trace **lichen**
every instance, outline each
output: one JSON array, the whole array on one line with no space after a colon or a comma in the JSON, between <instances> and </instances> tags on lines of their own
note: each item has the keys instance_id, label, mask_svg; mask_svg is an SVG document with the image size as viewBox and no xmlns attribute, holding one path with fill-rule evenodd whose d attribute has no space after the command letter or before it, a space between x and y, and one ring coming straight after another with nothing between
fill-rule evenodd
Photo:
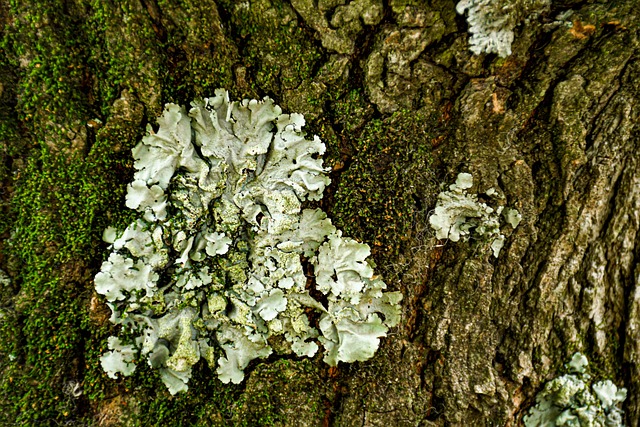
<instances>
[{"instance_id":1,"label":"lichen","mask_svg":"<svg viewBox=\"0 0 640 427\"><path fill-rule=\"evenodd\" d=\"M530 427L562 426L583 427L618 427L623 426L623 411L616 406L626 399L627 392L625 388L618 388L612 381L608 380L594 382L587 372L588 362L585 356L577 352L567 366L569 373L554 379L546 384L544 388L536 397L536 404L523 419L524 425Z\"/></svg>"},{"instance_id":2,"label":"lichen","mask_svg":"<svg viewBox=\"0 0 640 427\"><path fill-rule=\"evenodd\" d=\"M456 182L449 186L449 190L441 192L438 196L438 201L433 214L429 217L429 222L438 239L448 239L455 242L460 240L467 241L472 236L479 240L491 242L492 254L497 257L504 244L505 237L500 228L500 214L503 213L504 206L499 206L494 209L485 203L479 201L477 194L470 194L466 191L473 186L473 176L468 173L460 173L457 177ZM506 219L513 229L520 223L521 216L517 210L508 207ZM495 189L488 189L485 194L492 196L496 194Z\"/></svg>"},{"instance_id":3,"label":"lichen","mask_svg":"<svg viewBox=\"0 0 640 427\"><path fill-rule=\"evenodd\" d=\"M540 13L548 9L552 0L461 0L456 4L456 9L459 14L463 14L468 11L467 19L471 36L469 40L470 50L477 55L484 53L497 53L501 58L511 55L511 46L515 37L514 28L532 14Z\"/></svg>"},{"instance_id":4,"label":"lichen","mask_svg":"<svg viewBox=\"0 0 640 427\"><path fill-rule=\"evenodd\" d=\"M112 311L111 321L132 332L133 339L110 338L110 352L102 357L103 368L112 376L117 372L127 375L133 372L132 348L153 367L158 369L171 394L186 390L193 365L204 357L223 382L240 383L251 360L271 355L270 337L282 336L296 355L311 357L324 345L326 363L362 361L372 357L389 328L399 323L400 292L383 292L387 285L373 273L368 245L344 237L320 209L302 209L302 201L320 199L329 179L320 159L326 148L319 138L306 139L301 130L305 123L302 114L283 114L271 99L231 102L226 91L217 89L215 97L193 102L189 112L177 105L167 104L156 132L153 128L133 150L136 172L127 192L126 205L143 215L121 232L104 231L112 251L95 278L96 291L105 296ZM308 314L310 309L319 313L317 329ZM314 270L315 282L308 277L307 265Z\"/></svg>"}]
</instances>

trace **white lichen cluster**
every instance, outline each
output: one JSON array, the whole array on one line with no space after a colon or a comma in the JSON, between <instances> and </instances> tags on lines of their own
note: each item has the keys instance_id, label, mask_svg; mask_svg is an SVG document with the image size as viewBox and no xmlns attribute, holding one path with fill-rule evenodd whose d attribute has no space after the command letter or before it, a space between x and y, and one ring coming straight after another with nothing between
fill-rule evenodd
<instances>
[{"instance_id":1,"label":"white lichen cluster","mask_svg":"<svg viewBox=\"0 0 640 427\"><path fill-rule=\"evenodd\" d=\"M312 357L322 345L327 364L368 360L378 348L379 340L399 319L400 292L383 292L387 285L373 273L368 246L343 236L320 209L301 209L304 200L319 200L329 180L321 158L326 146L316 137L308 141L301 129L305 123L302 114L284 114L271 99L230 102L227 91L217 89L215 97L193 102L191 110L169 103L158 121L158 132L151 130L133 150L136 172L127 189L126 206L139 212L142 216L120 233L109 227L103 238L110 243L112 252L95 278L96 291L105 296L113 313L110 320L127 330L121 337L110 337L101 364L110 377L133 374L136 361L145 361L159 371L171 394L185 390L194 364L204 357L223 382L242 382L249 361L271 355L270 339L284 341L295 355Z\"/></svg>"},{"instance_id":2,"label":"white lichen cluster","mask_svg":"<svg viewBox=\"0 0 640 427\"><path fill-rule=\"evenodd\" d=\"M534 13L541 13L549 7L551 0L460 0L456 6L457 12L461 15L468 11L467 20L471 36L469 40L470 50L478 55L484 52L489 53L496 53L501 57L511 56L511 46L514 40L514 31L516 26L522 22L525 18Z\"/></svg>"},{"instance_id":3,"label":"white lichen cluster","mask_svg":"<svg viewBox=\"0 0 640 427\"><path fill-rule=\"evenodd\" d=\"M466 191L473 186L473 176L468 173L460 173L457 177L456 182L449 186L449 190L441 192L438 196L437 204L433 213L428 220L438 239L448 239L455 242L460 240L467 241L471 237L479 240L490 241L493 254L496 258L504 244L505 237L500 231L500 215L502 214L507 222L515 229L521 220L521 215L517 210L500 206L495 209L479 201L477 194L470 194ZM485 193L490 196L496 193L494 189L490 189Z\"/></svg>"},{"instance_id":4,"label":"white lichen cluster","mask_svg":"<svg viewBox=\"0 0 640 427\"><path fill-rule=\"evenodd\" d=\"M625 388L619 388L610 380L592 382L591 376L585 372L588 365L586 357L576 352L568 366L570 373L554 379L545 385L544 389L536 396L536 404L523 419L525 427L549 427L556 426L579 427L623 427L623 412L617 405L626 400L627 392Z\"/></svg>"}]
</instances>

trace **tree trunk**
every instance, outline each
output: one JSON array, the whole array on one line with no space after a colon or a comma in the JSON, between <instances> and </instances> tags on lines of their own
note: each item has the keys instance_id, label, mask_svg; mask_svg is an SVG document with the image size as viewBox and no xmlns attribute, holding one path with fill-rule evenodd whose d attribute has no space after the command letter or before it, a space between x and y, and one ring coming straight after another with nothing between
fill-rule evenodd
<instances>
[{"instance_id":1,"label":"tree trunk","mask_svg":"<svg viewBox=\"0 0 640 427\"><path fill-rule=\"evenodd\" d=\"M0 249L0 407L8 425L61 425L518 426L545 382L561 374L572 354L579 351L588 356L593 372L629 390L624 406L627 426L640 423L640 298L636 260L640 222L640 142L637 123L640 110L639 13L636 1L561 1L518 25L510 57L469 52L467 24L451 0L223 0L181 1L153 0L1 0L0 11L3 27L0 61L1 232ZM169 396L154 370L141 366L132 377L114 382L103 373L98 358L106 349L106 337L113 331L105 301L94 292L93 278L108 250L100 238L106 225L125 225L133 218L124 205L125 186L133 175L131 150L168 101L187 105L194 98L211 95L218 86L229 90L233 99L271 97L286 112L304 113L308 132L318 134L327 146L325 164L333 169L322 206L344 234L371 245L378 272L392 289L403 292L403 322L384 339L373 360L329 369L320 356L306 360L281 354L250 364L244 384L224 386L201 361L185 395ZM523 217L516 229L504 225L505 245L496 259L483 239L456 242L437 240L427 221L445 184L452 184L460 171L474 175L472 191L486 200L489 187Z\"/></svg>"}]
</instances>

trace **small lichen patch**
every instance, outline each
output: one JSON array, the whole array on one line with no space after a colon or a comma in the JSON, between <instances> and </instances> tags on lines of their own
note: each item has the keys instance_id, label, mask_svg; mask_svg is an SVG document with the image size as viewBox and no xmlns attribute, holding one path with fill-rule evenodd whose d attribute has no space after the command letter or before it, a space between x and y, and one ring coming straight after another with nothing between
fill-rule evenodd
<instances>
[{"instance_id":1,"label":"small lichen patch","mask_svg":"<svg viewBox=\"0 0 640 427\"><path fill-rule=\"evenodd\" d=\"M493 255L497 257L504 244L505 237L500 231L500 216L505 206L499 206L495 209L478 200L478 196L467 192L473 185L472 175L468 173L459 173L455 183L449 186L449 190L441 192L438 196L436 208L430 217L429 222L438 239L448 239L455 242L460 240L467 241L472 237L490 242ZM516 209L507 208L506 220L514 229L519 223L522 217ZM490 189L484 194L491 195L496 194L495 189Z\"/></svg>"},{"instance_id":2,"label":"small lichen patch","mask_svg":"<svg viewBox=\"0 0 640 427\"><path fill-rule=\"evenodd\" d=\"M626 400L627 392L625 388L618 388L612 381L608 380L594 382L590 375L586 373L588 362L585 356L576 352L567 366L571 372L554 379L545 385L543 390L536 396L536 404L523 419L524 425L528 427L561 426L590 427L623 427L624 412L616 406Z\"/></svg>"},{"instance_id":3,"label":"small lichen patch","mask_svg":"<svg viewBox=\"0 0 640 427\"><path fill-rule=\"evenodd\" d=\"M548 9L552 0L461 0L456 4L456 9L459 14L463 14L468 11L467 19L471 36L469 40L470 50L477 55L484 53L496 53L503 58L511 55L511 46L515 37L514 29L531 14L538 14Z\"/></svg>"}]
</instances>

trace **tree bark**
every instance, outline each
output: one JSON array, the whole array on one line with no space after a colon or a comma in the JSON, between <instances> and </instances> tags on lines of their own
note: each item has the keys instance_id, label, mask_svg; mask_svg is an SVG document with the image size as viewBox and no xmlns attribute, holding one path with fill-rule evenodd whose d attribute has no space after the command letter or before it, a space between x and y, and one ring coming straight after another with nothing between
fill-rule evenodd
<instances>
[{"instance_id":1,"label":"tree bark","mask_svg":"<svg viewBox=\"0 0 640 427\"><path fill-rule=\"evenodd\" d=\"M564 372L563 366L577 350L588 356L594 373L630 390L624 405L627 426L640 424L640 296L635 255L639 255L640 199L640 142L637 123L640 111L639 12L636 1L560 1L518 26L510 57L470 53L465 18L456 14L454 0L247 0L204 0L197 2L158 0L41 0L28 2L0 0L0 17L3 24L0 60L0 169L2 206L0 225L0 392L6 425L98 425L517 426L545 382ZM308 361L282 354L250 364L245 382L237 387L219 383L210 369L199 365L185 395L170 397L153 371L142 367L130 378L113 382L103 374L98 359L111 332L106 304L94 291L93 279L107 250L99 238L107 224L125 225L132 219L124 205L124 188L133 173L130 151L169 101L183 104L212 93L218 86L228 89L234 99L270 97L286 112L304 113L308 130L325 141L332 182L321 205L344 234L371 245L378 271L391 289L403 292L403 323L386 337L373 360L330 368L318 356ZM524 218L516 228L503 227L507 243L495 259L486 240L438 241L427 221L443 185L450 185L460 171L474 175L472 191L484 197L490 187Z\"/></svg>"}]
</instances>

